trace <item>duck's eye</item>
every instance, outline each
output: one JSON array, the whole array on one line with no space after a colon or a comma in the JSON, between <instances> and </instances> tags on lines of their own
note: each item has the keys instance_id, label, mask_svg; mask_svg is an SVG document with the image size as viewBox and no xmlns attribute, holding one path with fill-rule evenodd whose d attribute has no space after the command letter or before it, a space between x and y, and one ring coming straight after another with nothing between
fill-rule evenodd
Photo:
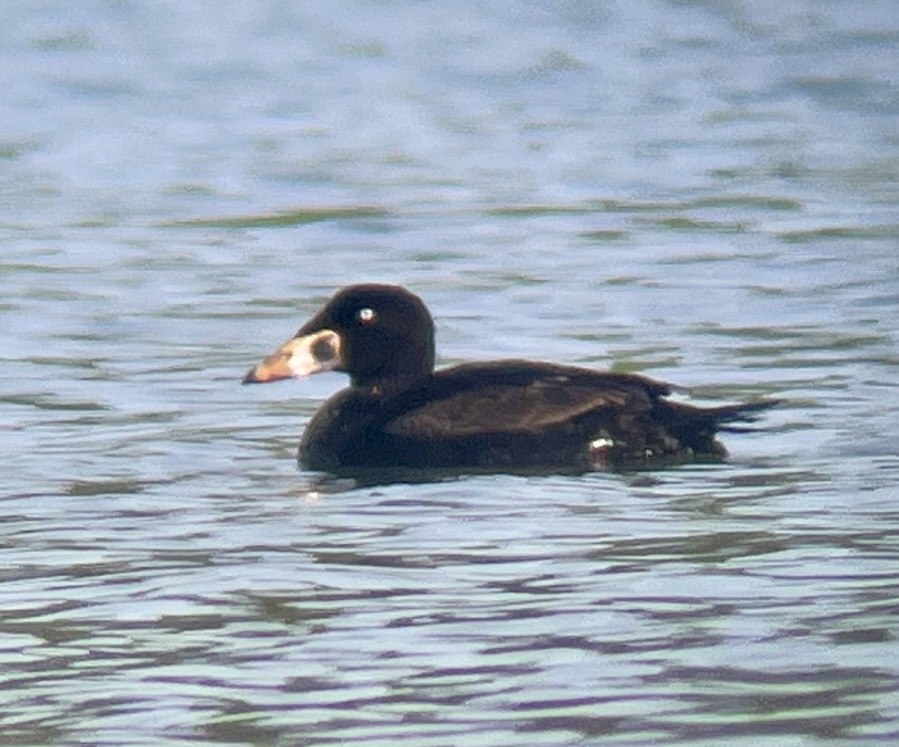
<instances>
[{"instance_id":1,"label":"duck's eye","mask_svg":"<svg viewBox=\"0 0 899 747\"><path fill-rule=\"evenodd\" d=\"M371 325L377 320L377 314L373 309L366 307L357 311L356 316L357 320L363 325Z\"/></svg>"}]
</instances>

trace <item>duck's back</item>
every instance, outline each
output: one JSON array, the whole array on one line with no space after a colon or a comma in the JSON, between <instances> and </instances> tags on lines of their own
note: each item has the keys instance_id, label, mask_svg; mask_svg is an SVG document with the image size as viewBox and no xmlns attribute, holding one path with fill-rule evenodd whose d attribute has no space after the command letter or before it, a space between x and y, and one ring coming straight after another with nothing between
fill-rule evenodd
<instances>
[{"instance_id":1,"label":"duck's back","mask_svg":"<svg viewBox=\"0 0 899 747\"><path fill-rule=\"evenodd\" d=\"M344 390L328 401L310 423L301 445L300 459L308 468L335 471L373 468L458 469L590 469L598 467L638 467L687 458L724 456L724 449L713 436L721 423L745 415L744 406L706 409L666 401L669 385L636 375L614 374L575 367L525 361L498 361L468 364L442 370L395 393L386 393L358 388Z\"/></svg>"}]
</instances>

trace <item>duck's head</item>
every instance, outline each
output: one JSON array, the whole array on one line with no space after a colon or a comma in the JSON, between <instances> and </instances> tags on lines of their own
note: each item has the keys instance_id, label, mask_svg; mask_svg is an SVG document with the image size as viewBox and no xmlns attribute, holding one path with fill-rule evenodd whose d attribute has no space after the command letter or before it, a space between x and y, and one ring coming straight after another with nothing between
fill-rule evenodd
<instances>
[{"instance_id":1,"label":"duck's head","mask_svg":"<svg viewBox=\"0 0 899 747\"><path fill-rule=\"evenodd\" d=\"M293 337L251 369L244 377L243 383L265 383L286 378L301 377L328 370L346 372L354 386L382 389L389 389L428 375L434 369L434 327L432 317L421 299L402 287L376 284L347 286L336 293L318 313L301 327Z\"/></svg>"}]
</instances>

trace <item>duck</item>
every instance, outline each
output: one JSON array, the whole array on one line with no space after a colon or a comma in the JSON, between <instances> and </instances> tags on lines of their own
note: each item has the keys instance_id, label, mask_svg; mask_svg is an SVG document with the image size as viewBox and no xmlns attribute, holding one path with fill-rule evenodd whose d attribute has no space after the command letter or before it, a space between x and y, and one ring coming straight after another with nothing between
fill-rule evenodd
<instances>
[{"instance_id":1,"label":"duck","mask_svg":"<svg viewBox=\"0 0 899 747\"><path fill-rule=\"evenodd\" d=\"M242 383L259 384L331 371L347 373L350 385L327 399L310 420L299 443L298 460L301 467L338 476L385 470L475 472L582 472L599 469L617 471L652 469L696 460L719 461L728 453L716 436L719 431L741 431L763 411L779 403L771 399L703 408L671 399L674 385L636 374L603 371L575 365L517 359L471 362L435 369L435 324L422 298L398 285L367 283L343 287L286 342L247 371Z\"/></svg>"}]
</instances>

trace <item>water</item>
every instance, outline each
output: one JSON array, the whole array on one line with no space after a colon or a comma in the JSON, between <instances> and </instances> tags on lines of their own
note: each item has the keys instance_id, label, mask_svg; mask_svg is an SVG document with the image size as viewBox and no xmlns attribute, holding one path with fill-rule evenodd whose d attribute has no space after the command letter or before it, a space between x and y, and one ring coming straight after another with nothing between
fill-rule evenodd
<instances>
[{"instance_id":1,"label":"water","mask_svg":"<svg viewBox=\"0 0 899 747\"><path fill-rule=\"evenodd\" d=\"M0 731L4 744L383 744L450 745L888 743L899 737L899 448L897 444L899 337L897 14L892 2L838 2L421 3L54 3L6 2L0 34L0 344L5 372L0 387ZM760 395L786 398L760 434L728 436L731 461L648 474L534 478L486 476L426 484L358 488L297 471L293 458L300 429L324 397L344 384L337 375L269 387L239 387L244 370L295 329L338 286L367 279L404 283L426 298L437 318L440 362L520 355L643 373L691 387L697 401L721 403Z\"/></svg>"}]
</instances>

